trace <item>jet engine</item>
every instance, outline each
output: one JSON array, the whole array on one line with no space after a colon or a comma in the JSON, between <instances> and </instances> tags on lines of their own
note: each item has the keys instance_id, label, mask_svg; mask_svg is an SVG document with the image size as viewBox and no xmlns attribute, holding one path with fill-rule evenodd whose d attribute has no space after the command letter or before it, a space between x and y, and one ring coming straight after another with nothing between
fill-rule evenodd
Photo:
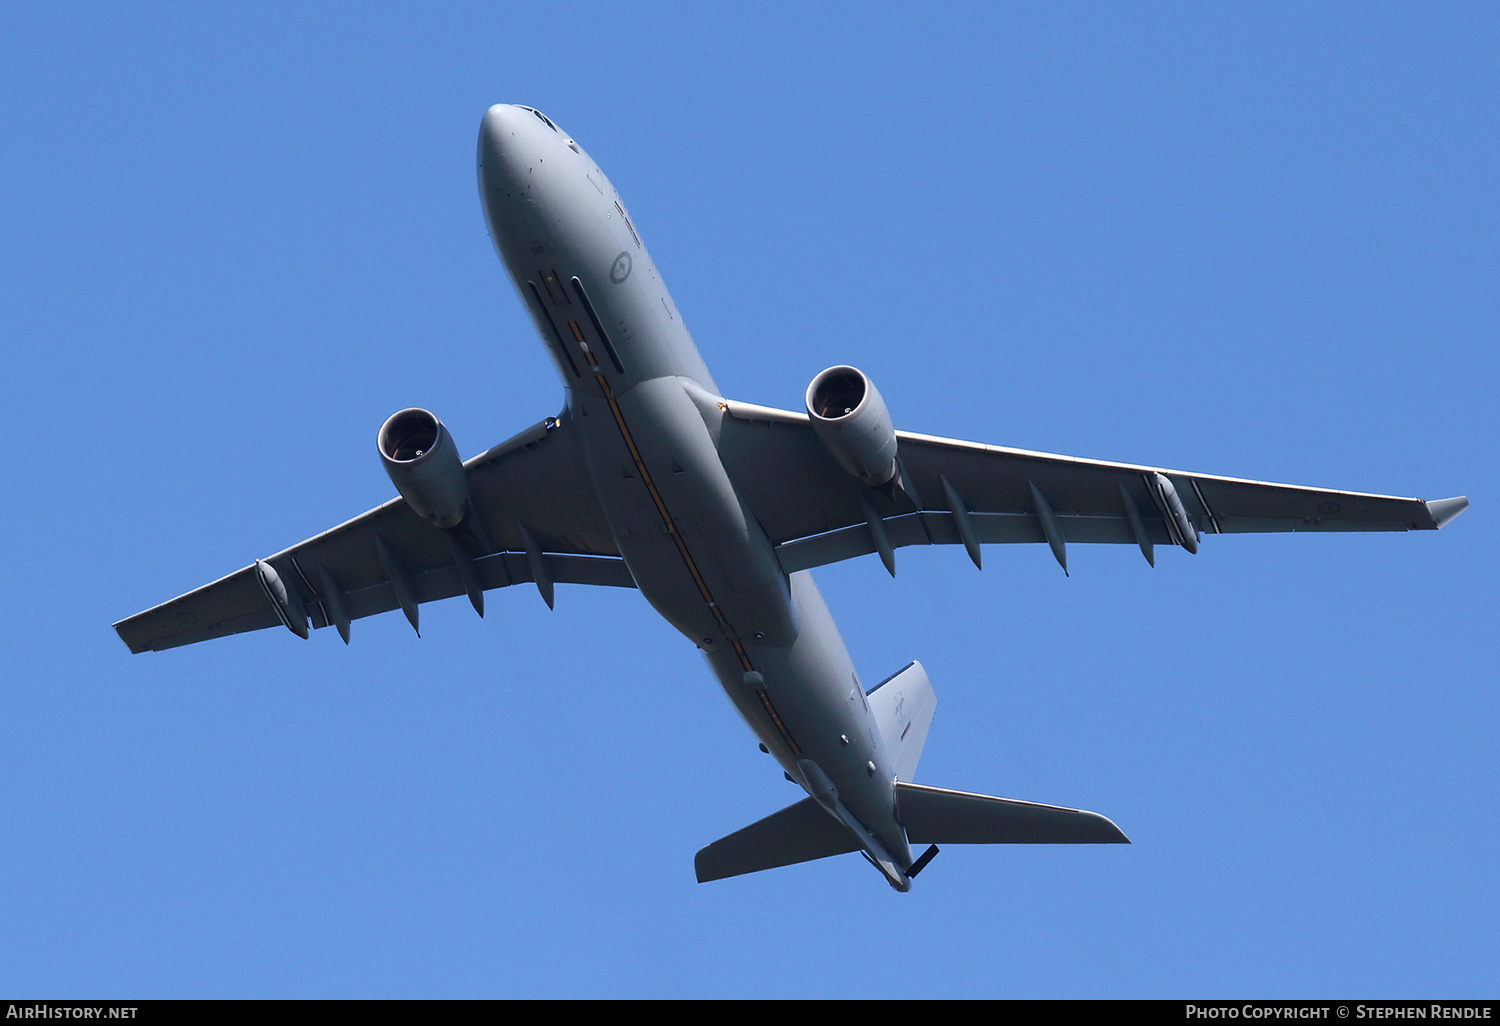
<instances>
[{"instance_id":1,"label":"jet engine","mask_svg":"<svg viewBox=\"0 0 1500 1026\"><path fill-rule=\"evenodd\" d=\"M410 408L396 413L385 422L378 434L377 443L383 465L399 493L415 511L439 527L447 529L457 526L463 520L468 508L466 477L453 439L445 427L432 413L420 408Z\"/></svg>"},{"instance_id":2,"label":"jet engine","mask_svg":"<svg viewBox=\"0 0 1500 1026\"><path fill-rule=\"evenodd\" d=\"M806 392L805 405L817 437L845 471L872 486L886 485L896 474L897 441L889 412L876 387L864 373L851 366L834 366L814 377Z\"/></svg>"}]
</instances>

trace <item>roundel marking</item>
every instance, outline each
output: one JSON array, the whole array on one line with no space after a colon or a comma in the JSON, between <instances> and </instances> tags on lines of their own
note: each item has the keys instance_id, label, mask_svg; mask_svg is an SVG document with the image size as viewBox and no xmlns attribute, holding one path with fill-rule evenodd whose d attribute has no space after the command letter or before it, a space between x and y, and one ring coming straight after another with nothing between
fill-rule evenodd
<instances>
[{"instance_id":1,"label":"roundel marking","mask_svg":"<svg viewBox=\"0 0 1500 1026\"><path fill-rule=\"evenodd\" d=\"M616 284L622 283L629 277L632 267L632 259L629 253L622 251L614 260L611 266L609 277L612 282Z\"/></svg>"}]
</instances>

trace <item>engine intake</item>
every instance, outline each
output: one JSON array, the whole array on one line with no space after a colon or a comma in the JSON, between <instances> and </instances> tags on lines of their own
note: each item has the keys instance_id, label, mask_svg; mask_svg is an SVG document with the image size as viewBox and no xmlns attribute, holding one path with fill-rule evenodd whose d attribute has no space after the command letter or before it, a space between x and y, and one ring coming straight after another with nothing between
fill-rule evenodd
<instances>
[{"instance_id":1,"label":"engine intake","mask_svg":"<svg viewBox=\"0 0 1500 1026\"><path fill-rule=\"evenodd\" d=\"M851 366L835 366L825 370L815 377L807 389L805 405L817 437L845 471L872 486L886 485L896 474L897 441L889 412L876 387L864 373Z\"/></svg>"},{"instance_id":2,"label":"engine intake","mask_svg":"<svg viewBox=\"0 0 1500 1026\"><path fill-rule=\"evenodd\" d=\"M466 478L454 441L445 427L432 413L420 408L410 408L396 413L385 422L377 435L377 444L383 465L399 493L415 511L439 527L446 529L457 526L467 513L469 503Z\"/></svg>"}]
</instances>

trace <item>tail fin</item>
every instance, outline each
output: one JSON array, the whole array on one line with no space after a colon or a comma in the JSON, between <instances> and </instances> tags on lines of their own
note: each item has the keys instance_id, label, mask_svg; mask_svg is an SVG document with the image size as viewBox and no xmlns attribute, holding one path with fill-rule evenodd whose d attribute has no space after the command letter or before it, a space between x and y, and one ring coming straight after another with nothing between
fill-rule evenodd
<instances>
[{"instance_id":1,"label":"tail fin","mask_svg":"<svg viewBox=\"0 0 1500 1026\"><path fill-rule=\"evenodd\" d=\"M936 705L936 698L925 670L920 663L914 661L870 690L867 698L885 743L895 751L895 775L899 781L909 781L913 779Z\"/></svg>"},{"instance_id":2,"label":"tail fin","mask_svg":"<svg viewBox=\"0 0 1500 1026\"><path fill-rule=\"evenodd\" d=\"M1113 822L1101 815L1085 811L898 782L896 786L899 815L912 844L1076 843L1131 843Z\"/></svg>"},{"instance_id":3,"label":"tail fin","mask_svg":"<svg viewBox=\"0 0 1500 1026\"><path fill-rule=\"evenodd\" d=\"M696 878L700 883L861 850L861 845L855 834L827 813L813 798L809 797L702 848L695 857Z\"/></svg>"}]
</instances>

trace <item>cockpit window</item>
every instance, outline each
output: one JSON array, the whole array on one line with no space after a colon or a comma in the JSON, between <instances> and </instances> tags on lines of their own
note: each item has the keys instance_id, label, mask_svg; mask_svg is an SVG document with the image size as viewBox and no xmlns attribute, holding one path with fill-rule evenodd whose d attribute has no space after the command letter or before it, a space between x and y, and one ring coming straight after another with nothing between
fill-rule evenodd
<instances>
[{"instance_id":1,"label":"cockpit window","mask_svg":"<svg viewBox=\"0 0 1500 1026\"><path fill-rule=\"evenodd\" d=\"M558 131L557 127L551 122L549 118L537 109L521 105L516 105L523 109L528 110L551 129L555 132Z\"/></svg>"}]
</instances>

